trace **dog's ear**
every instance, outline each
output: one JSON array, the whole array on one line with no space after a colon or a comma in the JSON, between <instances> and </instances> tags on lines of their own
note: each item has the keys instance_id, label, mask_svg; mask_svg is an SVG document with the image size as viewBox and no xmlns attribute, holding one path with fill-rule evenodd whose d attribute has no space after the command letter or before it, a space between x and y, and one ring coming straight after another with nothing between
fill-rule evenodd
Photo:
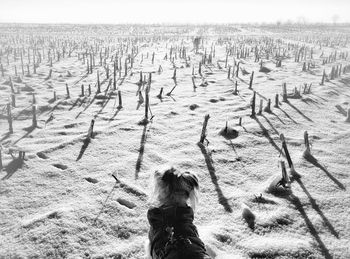
<instances>
[{"instance_id":1,"label":"dog's ear","mask_svg":"<svg viewBox=\"0 0 350 259\"><path fill-rule=\"evenodd\" d=\"M172 167L168 169L164 171L164 172L161 178L163 182L167 184L168 185L174 182L175 177L176 177L174 173L175 171L176 170Z\"/></svg>"},{"instance_id":2,"label":"dog's ear","mask_svg":"<svg viewBox=\"0 0 350 259\"><path fill-rule=\"evenodd\" d=\"M196 175L190 172L187 171L183 173L182 176L185 180L187 183L188 184L194 189L198 189L199 187L199 183L198 179Z\"/></svg>"},{"instance_id":3,"label":"dog's ear","mask_svg":"<svg viewBox=\"0 0 350 259\"><path fill-rule=\"evenodd\" d=\"M198 203L199 187L199 182L197 177L194 173L188 172L186 172L182 174L182 176L187 184L191 187L191 190L189 192L189 197L190 205L195 212Z\"/></svg>"}]
</instances>

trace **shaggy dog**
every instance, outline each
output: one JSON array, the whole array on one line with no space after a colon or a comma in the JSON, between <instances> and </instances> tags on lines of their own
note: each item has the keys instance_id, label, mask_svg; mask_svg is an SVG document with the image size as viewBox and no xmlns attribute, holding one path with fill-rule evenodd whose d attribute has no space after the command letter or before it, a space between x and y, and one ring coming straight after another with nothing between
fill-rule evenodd
<instances>
[{"instance_id":1,"label":"shaggy dog","mask_svg":"<svg viewBox=\"0 0 350 259\"><path fill-rule=\"evenodd\" d=\"M150 226L149 235L149 243L147 244L146 251L148 258L157 259L210 259L204 244L199 237L196 226L193 223L194 215L194 211L198 201L198 192L199 186L197 177L193 173L187 172L180 172L172 167L167 167L162 170L158 170L154 172L152 202L154 206L149 209L147 215Z\"/></svg>"}]
</instances>

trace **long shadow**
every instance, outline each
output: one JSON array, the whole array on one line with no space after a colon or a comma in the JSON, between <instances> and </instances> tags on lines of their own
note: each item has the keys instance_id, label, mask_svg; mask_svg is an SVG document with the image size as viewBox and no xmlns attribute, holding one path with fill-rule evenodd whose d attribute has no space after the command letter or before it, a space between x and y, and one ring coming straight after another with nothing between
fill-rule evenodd
<instances>
[{"instance_id":1,"label":"long shadow","mask_svg":"<svg viewBox=\"0 0 350 259\"><path fill-rule=\"evenodd\" d=\"M24 135L14 142L13 143L12 145L14 145L18 143L18 142L24 138L26 138L29 134L33 132L36 127L31 126L27 128L24 129L27 131Z\"/></svg>"},{"instance_id":2,"label":"long shadow","mask_svg":"<svg viewBox=\"0 0 350 259\"><path fill-rule=\"evenodd\" d=\"M8 132L0 139L0 143L7 139L11 134L12 133Z\"/></svg>"},{"instance_id":3,"label":"long shadow","mask_svg":"<svg viewBox=\"0 0 350 259\"><path fill-rule=\"evenodd\" d=\"M31 105L28 106L24 108L15 115L13 115L13 120L19 119L17 118L20 117L23 113L26 117L25 111L31 108Z\"/></svg>"},{"instance_id":4,"label":"long shadow","mask_svg":"<svg viewBox=\"0 0 350 259\"><path fill-rule=\"evenodd\" d=\"M112 195L113 191L114 191L117 184L118 184L116 181L115 183L111 190L108 194L102 205L102 207L98 214L97 215L94 220L94 222L95 224L97 220L104 210L104 208L107 203L107 202Z\"/></svg>"},{"instance_id":5,"label":"long shadow","mask_svg":"<svg viewBox=\"0 0 350 259\"><path fill-rule=\"evenodd\" d=\"M108 119L109 122L113 120L114 120L114 119L117 115L121 109L122 108L117 108L116 111L111 118Z\"/></svg>"},{"instance_id":6,"label":"long shadow","mask_svg":"<svg viewBox=\"0 0 350 259\"><path fill-rule=\"evenodd\" d=\"M59 100L51 109L49 112L50 113L52 113L58 106L59 105L63 102L63 100Z\"/></svg>"},{"instance_id":7,"label":"long shadow","mask_svg":"<svg viewBox=\"0 0 350 259\"><path fill-rule=\"evenodd\" d=\"M323 100L323 101L327 101L329 100L325 98L315 94L316 93L310 93L313 95Z\"/></svg>"},{"instance_id":8,"label":"long shadow","mask_svg":"<svg viewBox=\"0 0 350 259\"><path fill-rule=\"evenodd\" d=\"M317 242L320 249L322 253L326 259L329 259L334 258L330 255L329 251L321 239L315 228L310 220L307 215L305 211L299 198L296 196L292 194L291 195L286 197L295 207L299 212L303 218L311 234Z\"/></svg>"},{"instance_id":9,"label":"long shadow","mask_svg":"<svg viewBox=\"0 0 350 259\"><path fill-rule=\"evenodd\" d=\"M212 160L207 151L204 145L200 143L198 143L198 144L205 159L206 164L211 178L211 180L214 185L218 196L219 202L224 208L227 212L232 212L232 209L229 204L227 199L223 194L221 189L218 183L218 181L217 177L215 173L215 169L212 163Z\"/></svg>"},{"instance_id":10,"label":"long shadow","mask_svg":"<svg viewBox=\"0 0 350 259\"><path fill-rule=\"evenodd\" d=\"M344 116L347 116L347 112L339 105L334 106L337 108L339 113L340 113Z\"/></svg>"},{"instance_id":11,"label":"long shadow","mask_svg":"<svg viewBox=\"0 0 350 259\"><path fill-rule=\"evenodd\" d=\"M86 74L84 75L79 79L73 83L73 87L75 85L85 78L88 77L89 74Z\"/></svg>"},{"instance_id":12,"label":"long shadow","mask_svg":"<svg viewBox=\"0 0 350 259\"><path fill-rule=\"evenodd\" d=\"M88 105L84 107L84 109L77 114L75 118L76 119L84 112L89 108L96 98L97 94L98 93L96 93L88 104Z\"/></svg>"},{"instance_id":13,"label":"long shadow","mask_svg":"<svg viewBox=\"0 0 350 259\"><path fill-rule=\"evenodd\" d=\"M256 90L256 93L258 96L266 101L268 101L268 99L264 96L258 92Z\"/></svg>"},{"instance_id":14,"label":"long shadow","mask_svg":"<svg viewBox=\"0 0 350 259\"><path fill-rule=\"evenodd\" d=\"M300 178L295 178L294 180L298 183L308 197L312 207L320 216L323 220L325 224L331 233L337 238L339 238L339 235L327 218L323 213L313 197L311 195L306 188Z\"/></svg>"},{"instance_id":15,"label":"long shadow","mask_svg":"<svg viewBox=\"0 0 350 259\"><path fill-rule=\"evenodd\" d=\"M306 160L315 166L319 168L326 173L326 174L334 183L338 185L338 187L344 190L346 189L344 185L338 180L330 173L329 172L324 166L320 164L316 158L312 155L311 154L304 158L306 159Z\"/></svg>"},{"instance_id":16,"label":"long shadow","mask_svg":"<svg viewBox=\"0 0 350 259\"><path fill-rule=\"evenodd\" d=\"M291 120L293 123L298 124L298 122L297 122L292 118L291 118L289 114L280 107L278 108L285 114L287 118Z\"/></svg>"},{"instance_id":17,"label":"long shadow","mask_svg":"<svg viewBox=\"0 0 350 259\"><path fill-rule=\"evenodd\" d=\"M7 175L2 178L2 180L6 180L10 178L15 172L23 166L24 162L23 158L16 158L10 162L6 167L5 170L7 173Z\"/></svg>"},{"instance_id":18,"label":"long shadow","mask_svg":"<svg viewBox=\"0 0 350 259\"><path fill-rule=\"evenodd\" d=\"M282 119L275 113L273 112L269 113L273 115L283 124L285 124L283 120L282 122Z\"/></svg>"},{"instance_id":19,"label":"long shadow","mask_svg":"<svg viewBox=\"0 0 350 259\"><path fill-rule=\"evenodd\" d=\"M99 115L104 109L108 103L111 99L112 93L109 93L107 100L106 98L102 105L101 109L94 115L94 118L97 118Z\"/></svg>"},{"instance_id":20,"label":"long shadow","mask_svg":"<svg viewBox=\"0 0 350 259\"><path fill-rule=\"evenodd\" d=\"M232 141L231 139L229 144L232 148L237 158L236 159L237 162L239 162L243 170L248 174L249 174L248 170L246 169L243 162L241 162L241 159L240 159L235 147L233 142Z\"/></svg>"},{"instance_id":21,"label":"long shadow","mask_svg":"<svg viewBox=\"0 0 350 259\"><path fill-rule=\"evenodd\" d=\"M120 79L120 82L118 84L119 86L122 85L125 79L125 75L124 77L118 79L119 80Z\"/></svg>"},{"instance_id":22,"label":"long shadow","mask_svg":"<svg viewBox=\"0 0 350 259\"><path fill-rule=\"evenodd\" d=\"M83 143L83 146L82 146L78 156L76 160L77 161L79 161L82 157L89 144L91 141L91 139L87 137L87 139L86 137Z\"/></svg>"},{"instance_id":23,"label":"long shadow","mask_svg":"<svg viewBox=\"0 0 350 259\"><path fill-rule=\"evenodd\" d=\"M267 138L269 142L278 152L284 156L283 152L282 151L277 145L274 140L273 140L268 132L268 131L262 124L259 120L257 116L254 117L256 118L254 118L259 125L262 130L262 134Z\"/></svg>"},{"instance_id":24,"label":"long shadow","mask_svg":"<svg viewBox=\"0 0 350 259\"><path fill-rule=\"evenodd\" d=\"M139 153L135 168L135 179L138 179L138 175L140 171L144 153L145 145L147 137L147 124L145 124L143 130L142 135L140 143Z\"/></svg>"},{"instance_id":25,"label":"long shadow","mask_svg":"<svg viewBox=\"0 0 350 259\"><path fill-rule=\"evenodd\" d=\"M295 110L307 120L311 122L313 122L311 119L304 114L297 108L292 104L290 102L286 102L286 104L287 104Z\"/></svg>"},{"instance_id":26,"label":"long shadow","mask_svg":"<svg viewBox=\"0 0 350 259\"><path fill-rule=\"evenodd\" d=\"M73 108L74 110L74 108L78 103L80 101L80 97L79 96L76 100L68 110L71 111Z\"/></svg>"},{"instance_id":27,"label":"long shadow","mask_svg":"<svg viewBox=\"0 0 350 259\"><path fill-rule=\"evenodd\" d=\"M308 99L302 99L300 100L309 105L312 104L318 108L320 108L320 105L319 107L318 102L310 98Z\"/></svg>"},{"instance_id":28,"label":"long shadow","mask_svg":"<svg viewBox=\"0 0 350 259\"><path fill-rule=\"evenodd\" d=\"M278 136L280 135L278 131L277 130L265 115L262 114L261 116L262 116L274 131Z\"/></svg>"},{"instance_id":29,"label":"long shadow","mask_svg":"<svg viewBox=\"0 0 350 259\"><path fill-rule=\"evenodd\" d=\"M80 100L80 103L78 107L81 107L83 104L83 102L84 104L87 98L85 95L84 98Z\"/></svg>"}]
</instances>

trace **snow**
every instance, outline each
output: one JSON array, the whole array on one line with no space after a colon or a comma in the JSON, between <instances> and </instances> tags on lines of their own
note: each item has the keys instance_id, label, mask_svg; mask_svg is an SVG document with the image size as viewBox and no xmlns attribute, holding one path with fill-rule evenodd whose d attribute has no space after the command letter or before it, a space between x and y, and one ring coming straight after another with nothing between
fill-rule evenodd
<instances>
[{"instance_id":1,"label":"snow","mask_svg":"<svg viewBox=\"0 0 350 259\"><path fill-rule=\"evenodd\" d=\"M251 117L250 101L253 93L248 87L250 75L240 75L238 82L238 95L233 95L235 78L227 79L228 66L225 69L226 46L218 42L217 27L203 27L204 45L208 52L214 43L216 54L212 65L202 66L202 73L207 86L199 86L202 81L197 69L205 48L194 54L191 36L199 33L197 27L189 28L189 33L175 34L181 27L148 28L133 26L134 33L147 32L157 36L145 37L135 44L140 49L134 61L133 73L118 81L116 91L104 92L108 84L103 67L99 66L99 52L92 74L86 74L86 63L76 57L81 48L50 66L47 57L48 46L44 45L45 57L34 75L31 63L31 76L21 76L20 57L14 62L12 53L8 67L5 55L1 56L5 71L5 77L0 76L0 110L7 104L11 91L8 80L11 74L16 91L19 86L21 91L16 96L16 107L12 109L14 133L9 135L5 109L0 118L0 132L3 168L0 173L0 258L144 258L144 247L149 227L146 216L149 206L150 178L155 168L169 163L182 170L189 170L198 174L200 185L200 202L195 215L195 221L202 239L217 258L349 258L350 228L349 215L350 124L346 122L346 116L336 106L348 111L350 92L348 74L320 85L323 69L328 73L335 64L349 65L349 59L322 65L321 52L326 56L335 51L349 51L349 46L321 47L302 40L322 39L322 35L307 31L293 32L244 27L241 31L226 32L230 43L237 46L240 41L255 48L254 40L263 47L263 35L284 40L279 46L286 47L287 42L314 46L313 60L316 65L310 71L302 72L303 61L294 62L294 49L287 52L292 56L282 60L282 67L276 67L272 60L264 59L264 65L272 70L268 73L259 72L260 62L254 62L254 53L242 60L247 71L254 71L253 89L256 93L256 112L260 99L271 99L271 112ZM90 35L101 39L101 47L116 47L109 55L115 54L119 46L118 37L127 33L130 28L116 26L96 33L95 28L69 26L62 29L56 28L55 37L81 43L84 39L94 46L96 42ZM154 119L145 125L138 124L144 117L145 103L137 110L138 98L136 94L140 71L157 71L160 64L164 72L153 72L150 94L150 106ZM267 190L281 179L280 159L287 162L281 150L280 133L283 133L298 177L291 175L291 191L276 192ZM280 101L280 108L273 107L275 93L281 94L283 82L287 83L288 93L306 83L312 83L311 93L302 95L302 99L289 99L288 103ZM178 54L174 62L177 69L177 85L170 96L165 95L174 87L173 64L163 58L170 48L182 45L186 47L187 55L191 57L190 68ZM11 44L6 35L15 35L17 30L9 32L4 24L0 28L0 50ZM198 145L205 114L210 114L207 130L208 145ZM36 97L38 127L32 128L32 91ZM312 157L304 157L304 132L308 130ZM26 151L24 161L12 159L9 148ZM349 27L344 27L329 35L349 37ZM35 37L48 34L45 26L31 31ZM96 96L96 70L100 71L101 93ZM95 120L92 138L86 141L91 119ZM123 108L118 108L118 89L122 94ZM196 90L192 85L192 65L195 69ZM14 79L14 63L22 80ZM91 84L92 94L87 96L87 84ZM82 83L85 87L85 97L80 96ZM70 98L66 98L66 82L70 90ZM163 86L163 99L156 98ZM229 56L228 65L233 65L234 56ZM57 95L57 101L53 100L53 90ZM51 78L47 78L50 68L52 72ZM150 61L155 51L155 62ZM165 33L158 36L157 29ZM124 44L123 67L126 49ZM242 126L237 125L241 116ZM217 68L218 59L222 69ZM112 67L109 57L106 62Z\"/></svg>"}]
</instances>

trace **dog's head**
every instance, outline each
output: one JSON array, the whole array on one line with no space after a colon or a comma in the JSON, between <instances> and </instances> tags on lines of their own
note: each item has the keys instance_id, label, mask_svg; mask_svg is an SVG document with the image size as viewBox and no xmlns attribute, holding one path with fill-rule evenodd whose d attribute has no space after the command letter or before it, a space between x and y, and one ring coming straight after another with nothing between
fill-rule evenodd
<instances>
[{"instance_id":1,"label":"dog's head","mask_svg":"<svg viewBox=\"0 0 350 259\"><path fill-rule=\"evenodd\" d=\"M157 170L155 170L153 177L153 193L151 199L152 202L160 206L164 204L175 204L179 202L184 200L189 201L189 205L190 205L194 211L198 202L198 195L199 185L197 176L193 173L185 171L186 172L181 172L171 166L167 166Z\"/></svg>"}]
</instances>

